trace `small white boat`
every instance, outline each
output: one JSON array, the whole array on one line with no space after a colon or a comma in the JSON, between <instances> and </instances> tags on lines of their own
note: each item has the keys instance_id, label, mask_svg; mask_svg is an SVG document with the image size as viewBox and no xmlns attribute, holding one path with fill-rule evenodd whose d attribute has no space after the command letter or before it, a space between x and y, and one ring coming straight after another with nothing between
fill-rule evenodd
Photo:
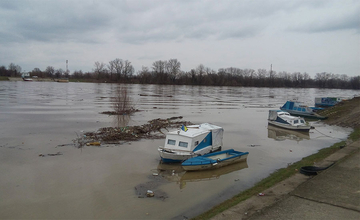
<instances>
[{"instance_id":1,"label":"small white boat","mask_svg":"<svg viewBox=\"0 0 360 220\"><path fill-rule=\"evenodd\" d=\"M304 131L308 132L310 130L311 126L306 122L304 118L296 116L292 116L287 112L279 110L269 110L268 123L269 124L283 128L289 129L291 130Z\"/></svg>"},{"instance_id":2,"label":"small white boat","mask_svg":"<svg viewBox=\"0 0 360 220\"><path fill-rule=\"evenodd\" d=\"M28 82L33 81L32 78L31 78L29 73L23 73L21 77L22 77L23 81L27 81Z\"/></svg>"},{"instance_id":3,"label":"small white boat","mask_svg":"<svg viewBox=\"0 0 360 220\"><path fill-rule=\"evenodd\" d=\"M186 160L190 158L216 151L221 149L223 136L223 128L218 126L207 123L205 123L198 125L191 125L186 127L184 126L180 129L167 133L165 143L163 147L161 145L158 149L160 156L162 161L166 163L178 163Z\"/></svg>"},{"instance_id":4,"label":"small white boat","mask_svg":"<svg viewBox=\"0 0 360 220\"><path fill-rule=\"evenodd\" d=\"M249 153L247 152L243 152L235 151L234 149L230 149L230 150L221 151L203 155L203 156L194 157L189 159L185 161L181 164L184 170L189 171L205 170L218 168L235 163L246 160L247 157Z\"/></svg>"}]
</instances>

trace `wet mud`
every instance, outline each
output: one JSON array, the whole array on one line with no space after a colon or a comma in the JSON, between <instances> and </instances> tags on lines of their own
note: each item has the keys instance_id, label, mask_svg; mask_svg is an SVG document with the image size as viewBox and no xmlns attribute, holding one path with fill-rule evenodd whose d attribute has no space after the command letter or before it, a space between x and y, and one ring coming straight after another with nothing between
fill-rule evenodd
<instances>
[{"instance_id":1,"label":"wet mud","mask_svg":"<svg viewBox=\"0 0 360 220\"><path fill-rule=\"evenodd\" d=\"M164 191L158 188L162 185L168 182L161 177L161 176L152 174L154 175L147 177L151 180L150 181L136 185L135 188L135 193L138 197L139 198L152 198L156 199L163 200L163 201L169 197L169 195Z\"/></svg>"}]
</instances>

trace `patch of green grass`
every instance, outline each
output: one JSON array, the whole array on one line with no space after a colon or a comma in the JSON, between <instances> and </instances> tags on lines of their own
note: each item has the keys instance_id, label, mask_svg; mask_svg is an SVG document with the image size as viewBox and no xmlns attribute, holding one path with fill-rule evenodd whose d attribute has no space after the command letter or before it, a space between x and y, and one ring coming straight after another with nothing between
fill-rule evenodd
<instances>
[{"instance_id":1,"label":"patch of green grass","mask_svg":"<svg viewBox=\"0 0 360 220\"><path fill-rule=\"evenodd\" d=\"M359 140L360 138L360 128L356 128L349 136L349 139L353 141Z\"/></svg>"},{"instance_id":2,"label":"patch of green grass","mask_svg":"<svg viewBox=\"0 0 360 220\"><path fill-rule=\"evenodd\" d=\"M69 82L91 82L89 80L85 79L69 79Z\"/></svg>"},{"instance_id":3,"label":"patch of green grass","mask_svg":"<svg viewBox=\"0 0 360 220\"><path fill-rule=\"evenodd\" d=\"M254 186L248 190L244 191L230 199L214 207L208 211L192 219L196 220L209 219L222 212L255 195L290 177L299 172L300 168L304 166L310 166L324 159L339 150L341 146L345 146L345 140L335 144L328 148L321 149L317 153L304 158L301 160L285 168L280 169L271 174L266 178L262 180ZM357 141L360 137L360 129L356 129L348 137L353 141Z\"/></svg>"},{"instance_id":4,"label":"patch of green grass","mask_svg":"<svg viewBox=\"0 0 360 220\"><path fill-rule=\"evenodd\" d=\"M8 81L9 80L8 77L2 76L0 76L0 81Z\"/></svg>"}]
</instances>

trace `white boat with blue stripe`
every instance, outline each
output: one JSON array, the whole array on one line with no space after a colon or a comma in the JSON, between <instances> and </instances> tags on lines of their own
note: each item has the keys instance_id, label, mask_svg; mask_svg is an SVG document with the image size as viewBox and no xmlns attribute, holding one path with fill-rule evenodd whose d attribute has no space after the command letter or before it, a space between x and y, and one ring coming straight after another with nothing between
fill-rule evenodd
<instances>
[{"instance_id":1,"label":"white boat with blue stripe","mask_svg":"<svg viewBox=\"0 0 360 220\"><path fill-rule=\"evenodd\" d=\"M180 129L167 133L165 143L163 147L161 145L158 149L160 156L162 161L166 163L178 163L186 160L190 158L202 155L219 150L221 150L223 135L223 128L218 126L207 123L202 123L204 124L184 126Z\"/></svg>"},{"instance_id":2,"label":"white boat with blue stripe","mask_svg":"<svg viewBox=\"0 0 360 220\"><path fill-rule=\"evenodd\" d=\"M283 128L289 129L292 130L302 131L309 132L311 126L306 122L304 118L290 115L289 113L281 110L269 110L268 123L269 124Z\"/></svg>"}]
</instances>

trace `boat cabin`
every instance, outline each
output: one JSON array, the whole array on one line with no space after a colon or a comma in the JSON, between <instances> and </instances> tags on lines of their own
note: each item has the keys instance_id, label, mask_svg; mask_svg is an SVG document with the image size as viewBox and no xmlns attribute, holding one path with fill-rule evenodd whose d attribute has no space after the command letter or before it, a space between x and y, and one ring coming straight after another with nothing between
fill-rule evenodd
<instances>
[{"instance_id":1,"label":"boat cabin","mask_svg":"<svg viewBox=\"0 0 360 220\"><path fill-rule=\"evenodd\" d=\"M315 107L330 107L335 105L343 100L343 98L337 97L316 97L315 100Z\"/></svg>"},{"instance_id":2,"label":"boat cabin","mask_svg":"<svg viewBox=\"0 0 360 220\"><path fill-rule=\"evenodd\" d=\"M280 123L289 124L295 126L302 125L306 124L306 122L303 118L299 117L292 116L287 112L286 112L279 110L269 110L269 115L268 119L271 121L275 121Z\"/></svg>"},{"instance_id":3,"label":"boat cabin","mask_svg":"<svg viewBox=\"0 0 360 220\"><path fill-rule=\"evenodd\" d=\"M309 112L309 113L314 111L314 109L305 105L302 104L302 103L291 101L287 101L281 108L281 110L290 110L299 112L303 112L304 113Z\"/></svg>"},{"instance_id":4,"label":"boat cabin","mask_svg":"<svg viewBox=\"0 0 360 220\"><path fill-rule=\"evenodd\" d=\"M176 131L169 132L166 137L166 140L164 145L164 149L176 151L183 151L194 152L199 151L212 145L212 149L219 148L222 146L223 128L218 126L205 123L198 125L191 125L185 128L187 130L180 129Z\"/></svg>"}]
</instances>

